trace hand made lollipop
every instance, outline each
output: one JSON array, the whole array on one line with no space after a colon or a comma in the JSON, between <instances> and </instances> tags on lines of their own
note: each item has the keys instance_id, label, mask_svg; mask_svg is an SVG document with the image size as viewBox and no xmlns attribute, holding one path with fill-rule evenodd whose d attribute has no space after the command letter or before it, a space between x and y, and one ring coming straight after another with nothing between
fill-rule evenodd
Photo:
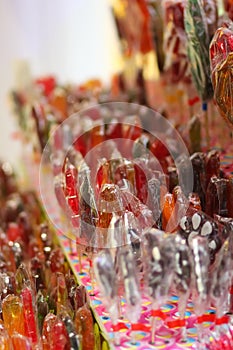
<instances>
[{"instance_id":1,"label":"hand made lollipop","mask_svg":"<svg viewBox=\"0 0 233 350\"><path fill-rule=\"evenodd\" d=\"M163 315L160 309L161 305L166 301L172 281L174 270L174 243L172 240L163 238L163 231L153 229L144 235L144 250L145 272L147 289L147 293L152 301L152 318L151 343L154 344L155 342L155 333L160 323L156 322L158 317L163 319Z\"/></svg>"},{"instance_id":2,"label":"hand made lollipop","mask_svg":"<svg viewBox=\"0 0 233 350\"><path fill-rule=\"evenodd\" d=\"M118 313L117 292L116 279L116 275L112 259L111 254L107 249L106 251L102 253L94 259L94 270L97 282L103 296L108 309L112 320L113 326L116 326L118 322ZM114 333L115 341L116 345L119 345L119 335L116 330Z\"/></svg>"},{"instance_id":3,"label":"hand made lollipop","mask_svg":"<svg viewBox=\"0 0 233 350\"><path fill-rule=\"evenodd\" d=\"M207 146L209 143L209 130L207 110L207 101L211 99L213 95L213 90L211 81L210 76L210 66L208 49L210 40L209 37L207 25L205 17L204 10L199 0L188 0L187 5L185 11L185 29L188 39L188 55L190 60L191 70L193 81L200 96L202 100L203 104L203 110L205 113L205 126L206 132Z\"/></svg>"},{"instance_id":4,"label":"hand made lollipop","mask_svg":"<svg viewBox=\"0 0 233 350\"><path fill-rule=\"evenodd\" d=\"M212 80L214 91L214 97L219 110L222 116L232 127L233 121L232 96L232 83L233 77L232 73L233 59L233 32L230 28L220 27L216 32L211 42L210 47L211 70L212 72Z\"/></svg>"},{"instance_id":5,"label":"hand made lollipop","mask_svg":"<svg viewBox=\"0 0 233 350\"><path fill-rule=\"evenodd\" d=\"M227 239L218 254L211 278L211 290L210 288L211 297L216 308L216 325L215 330L218 341L220 341L221 333L226 332L226 329L224 329L223 324L227 322L223 316L228 311L229 307L228 298L227 299L228 292L231 282L231 254L229 250L229 243Z\"/></svg>"},{"instance_id":6,"label":"hand made lollipop","mask_svg":"<svg viewBox=\"0 0 233 350\"><path fill-rule=\"evenodd\" d=\"M178 234L175 241L176 245L175 260L175 266L174 283L177 293L179 297L178 307L181 323L183 323L181 336L184 341L186 338L186 333L185 320L184 320L187 303L191 290L191 280L192 268L190 254L190 250L184 239L183 239Z\"/></svg>"},{"instance_id":7,"label":"hand made lollipop","mask_svg":"<svg viewBox=\"0 0 233 350\"><path fill-rule=\"evenodd\" d=\"M207 309L210 301L209 294L209 262L210 264L208 249L207 240L202 237L194 237L191 242L191 248L193 260L193 270L192 283L193 281L192 295L194 306L194 311L197 317L197 321L198 337L200 344L200 350L206 347L202 347L203 341L205 338L205 333L203 327L203 321L202 316Z\"/></svg>"},{"instance_id":8,"label":"hand made lollipop","mask_svg":"<svg viewBox=\"0 0 233 350\"><path fill-rule=\"evenodd\" d=\"M123 281L126 303L126 315L131 323L132 337L132 343L135 344L136 342L134 338L134 334L135 326L137 323L141 314L141 296L139 288L135 263L134 256L131 250L127 247L128 248L122 248L119 253L119 261L120 269Z\"/></svg>"}]
</instances>

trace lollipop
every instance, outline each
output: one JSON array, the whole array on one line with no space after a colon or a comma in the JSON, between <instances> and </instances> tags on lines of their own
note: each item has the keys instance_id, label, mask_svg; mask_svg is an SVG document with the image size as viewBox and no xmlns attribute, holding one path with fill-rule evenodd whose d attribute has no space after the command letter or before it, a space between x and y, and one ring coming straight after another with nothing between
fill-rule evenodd
<instances>
[{"instance_id":1,"label":"lollipop","mask_svg":"<svg viewBox=\"0 0 233 350\"><path fill-rule=\"evenodd\" d=\"M188 39L187 46L188 44L188 54L190 61L192 77L197 90L202 100L203 104L203 109L205 117L205 127L206 131L207 145L209 145L209 130L207 108L207 101L211 99L213 95L213 90L211 81L210 76L210 66L208 49L210 40L209 37L207 25L203 8L199 0L188 0L187 5L185 11L185 29Z\"/></svg>"},{"instance_id":2,"label":"lollipop","mask_svg":"<svg viewBox=\"0 0 233 350\"><path fill-rule=\"evenodd\" d=\"M187 55L186 44L187 41L184 26L184 1L178 0L167 0L164 2L165 12L166 29L165 33L164 44L166 54L165 61L165 65L164 69L167 73L170 78L171 84L176 84L182 81L186 83L191 83L191 76L190 67Z\"/></svg>"},{"instance_id":3,"label":"lollipop","mask_svg":"<svg viewBox=\"0 0 233 350\"><path fill-rule=\"evenodd\" d=\"M132 343L135 344L136 342L134 338L134 331L135 327L134 327L137 323L141 314L141 295L139 289L137 276L134 257L132 251L127 248L123 248L119 253L119 259L120 269L123 280L125 295L127 305L126 306L126 315L131 323L132 335Z\"/></svg>"},{"instance_id":4,"label":"lollipop","mask_svg":"<svg viewBox=\"0 0 233 350\"><path fill-rule=\"evenodd\" d=\"M184 319L187 302L190 294L191 288L191 278L192 268L190 254L190 250L185 241L181 236L177 235L175 242L176 243L175 262L175 267L174 284L177 292L179 296L178 308L180 316L180 320L183 321L182 333L181 335L184 340L186 339L186 332L185 323Z\"/></svg>"},{"instance_id":5,"label":"lollipop","mask_svg":"<svg viewBox=\"0 0 233 350\"><path fill-rule=\"evenodd\" d=\"M146 283L147 287L147 292L152 301L152 324L151 343L154 344L155 342L155 332L158 328L160 324L157 318L163 318L163 315L160 310L161 305L166 301L172 281L173 277L174 269L174 243L172 239L163 239L163 231L153 229L144 235L144 254Z\"/></svg>"},{"instance_id":6,"label":"lollipop","mask_svg":"<svg viewBox=\"0 0 233 350\"><path fill-rule=\"evenodd\" d=\"M94 259L94 270L97 282L103 296L104 296L104 300L107 307L111 316L112 322L115 330L114 334L115 340L116 345L119 345L119 335L117 332L118 314L117 297L116 276L112 258L109 250L104 250L106 251L102 253Z\"/></svg>"},{"instance_id":7,"label":"lollipop","mask_svg":"<svg viewBox=\"0 0 233 350\"><path fill-rule=\"evenodd\" d=\"M192 278L193 284L192 293L192 297L194 305L194 311L197 317L197 322L198 334L199 342L202 343L205 338L205 333L202 325L203 321L201 316L203 315L205 310L207 310L210 301L209 294L209 272L208 274L210 259L209 261L209 256L207 242L206 238L202 237L194 237L191 242L191 247L193 259L193 273Z\"/></svg>"},{"instance_id":8,"label":"lollipop","mask_svg":"<svg viewBox=\"0 0 233 350\"><path fill-rule=\"evenodd\" d=\"M216 308L216 328L217 336L220 336L221 332L221 321L224 314L228 311L229 307L227 296L231 281L232 274L231 269L232 266L231 261L231 253L229 250L229 241L227 240L222 247L217 257L216 261L211 278L211 287L210 291L212 299Z\"/></svg>"},{"instance_id":9,"label":"lollipop","mask_svg":"<svg viewBox=\"0 0 233 350\"><path fill-rule=\"evenodd\" d=\"M229 28L219 28L216 32L214 36L210 45L210 57L211 61L212 81L214 89L214 97L219 110L222 116L231 126L233 124L232 97L231 89L232 81L232 74L231 69L233 62L233 31Z\"/></svg>"}]
</instances>

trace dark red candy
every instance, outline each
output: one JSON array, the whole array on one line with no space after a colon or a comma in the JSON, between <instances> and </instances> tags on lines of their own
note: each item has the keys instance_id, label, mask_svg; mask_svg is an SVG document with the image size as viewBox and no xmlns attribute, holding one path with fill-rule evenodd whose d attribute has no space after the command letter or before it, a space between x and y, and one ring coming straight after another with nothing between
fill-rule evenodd
<instances>
[{"instance_id":1,"label":"dark red candy","mask_svg":"<svg viewBox=\"0 0 233 350\"><path fill-rule=\"evenodd\" d=\"M50 268L52 272L63 272L64 256L62 251L60 251L62 250L58 248L54 250L53 250L50 255L49 260L50 264Z\"/></svg>"}]
</instances>

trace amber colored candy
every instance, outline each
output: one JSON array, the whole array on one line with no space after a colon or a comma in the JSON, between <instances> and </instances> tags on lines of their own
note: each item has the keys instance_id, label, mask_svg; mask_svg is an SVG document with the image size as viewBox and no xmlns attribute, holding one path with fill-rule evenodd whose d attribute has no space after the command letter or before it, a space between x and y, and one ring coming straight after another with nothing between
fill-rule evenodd
<instances>
[{"instance_id":1,"label":"amber colored candy","mask_svg":"<svg viewBox=\"0 0 233 350\"><path fill-rule=\"evenodd\" d=\"M67 109L68 107L67 102L66 93L63 89L59 88L56 88L52 93L49 98L50 106L55 109L56 112L59 112L59 114L61 117L61 119L65 119L66 116L67 118Z\"/></svg>"},{"instance_id":2,"label":"amber colored candy","mask_svg":"<svg viewBox=\"0 0 233 350\"><path fill-rule=\"evenodd\" d=\"M10 338L7 331L6 330L3 324L0 319L0 350L11 350L11 345Z\"/></svg>"},{"instance_id":3,"label":"amber colored candy","mask_svg":"<svg viewBox=\"0 0 233 350\"><path fill-rule=\"evenodd\" d=\"M24 350L31 350L33 349L31 341L28 337L23 336L17 333L14 333L11 338L12 343L13 347L14 350L19 350L17 349ZM1 346L0 348L1 350Z\"/></svg>"},{"instance_id":4,"label":"amber colored candy","mask_svg":"<svg viewBox=\"0 0 233 350\"><path fill-rule=\"evenodd\" d=\"M76 311L76 313L74 323L76 330L78 334L81 334L82 338L82 349L85 350L90 350L94 349L94 345L95 341L94 336L94 327L92 314L87 304L85 304Z\"/></svg>"},{"instance_id":5,"label":"amber colored candy","mask_svg":"<svg viewBox=\"0 0 233 350\"><path fill-rule=\"evenodd\" d=\"M110 166L109 162L105 160L99 167L97 171L96 178L96 188L98 194L102 186L110 182Z\"/></svg>"},{"instance_id":6,"label":"amber colored candy","mask_svg":"<svg viewBox=\"0 0 233 350\"><path fill-rule=\"evenodd\" d=\"M161 200L162 216L162 227L164 231L169 232L173 232L176 227L174 219L176 218L172 217L175 215L174 208L175 210L175 201L174 197L171 193L167 193Z\"/></svg>"},{"instance_id":7,"label":"amber colored candy","mask_svg":"<svg viewBox=\"0 0 233 350\"><path fill-rule=\"evenodd\" d=\"M99 196L98 201L98 207L99 215L98 226L101 228L108 228L112 218L112 214L113 212L118 213L122 213L123 211L123 205L121 195L121 193L118 186L113 184L106 184L102 186Z\"/></svg>"},{"instance_id":8,"label":"amber colored candy","mask_svg":"<svg viewBox=\"0 0 233 350\"><path fill-rule=\"evenodd\" d=\"M7 295L2 302L2 311L4 324L10 336L15 332L17 332L20 334L25 335L24 319L23 306L21 300L18 296L12 295Z\"/></svg>"},{"instance_id":9,"label":"amber colored candy","mask_svg":"<svg viewBox=\"0 0 233 350\"><path fill-rule=\"evenodd\" d=\"M90 136L89 134L90 140L90 149L91 149L97 146L105 141L105 135L104 128L104 124L102 125L98 125L94 127L90 130Z\"/></svg>"}]
</instances>

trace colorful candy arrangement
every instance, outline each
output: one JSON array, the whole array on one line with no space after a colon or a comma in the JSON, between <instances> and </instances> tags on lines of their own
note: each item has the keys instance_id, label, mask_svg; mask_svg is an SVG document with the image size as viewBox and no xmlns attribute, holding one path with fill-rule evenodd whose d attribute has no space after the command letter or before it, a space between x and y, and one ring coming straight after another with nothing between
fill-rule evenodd
<instances>
[{"instance_id":1,"label":"colorful candy arrangement","mask_svg":"<svg viewBox=\"0 0 233 350\"><path fill-rule=\"evenodd\" d=\"M91 350L95 348L96 338L94 334L94 319L87 300L86 290L82 285L78 286L75 278L66 260L63 251L55 241L55 235L44 220L40 205L34 193L19 191L9 163L1 163L1 186L1 205L0 264L0 349L7 349L82 349ZM100 345L95 349L101 349Z\"/></svg>"},{"instance_id":2,"label":"colorful candy arrangement","mask_svg":"<svg viewBox=\"0 0 233 350\"><path fill-rule=\"evenodd\" d=\"M51 76L33 82L31 91L16 91L12 93L15 111L19 119L24 141L29 144L41 162L40 174L42 201L50 217L51 202L61 217L52 223L60 228L60 220L64 224L62 232L76 241L80 275L82 274L83 260L89 262L90 298L98 303L99 291L107 313L111 320L108 330L113 336L113 345L128 349L136 347L143 331L143 350L153 348L181 349L187 347L195 349L233 349L231 315L233 308L232 285L233 183L230 169L221 166L226 140L230 134L229 127L225 127L226 133L217 140L221 147L219 152L214 148L219 131L223 126L219 113L232 126L231 66L233 48L232 23L228 17L220 17L219 5L213 0L162 0L117 0L113 7L113 13L121 45L124 62L123 71L112 78L111 88L105 89L99 80L92 80L78 86L72 85L62 86ZM22 265L15 262L16 286L20 285L9 298L9 304L19 302L29 310L21 312L27 334L17 328L18 338L2 325L3 338L8 330L13 346L15 341L36 344L42 342L45 348L78 348L82 338L83 349L93 349L90 312L85 300L77 302L76 296L84 291L76 286L74 278L66 265L56 270L61 251L55 247L55 270L51 272L46 264L53 267L53 250L48 254L42 249L49 248L43 240L44 230L37 229L34 237L23 243L29 248L32 260ZM18 241L18 217L7 225L6 238L12 241L13 257L20 260ZM49 299L53 300L55 314L48 313L42 326L42 317L36 323L36 314L51 309ZM164 306L173 298L178 298L176 312L164 312ZM53 288L41 287L41 277L32 284L35 275L51 279ZM4 296L2 303L3 320L7 325L8 296ZM194 328L198 336L194 344L189 344L190 331ZM225 8L231 18L231 1L225 1ZM7 186L14 186L13 179L7 175ZM161 114L144 106L155 107ZM159 99L160 89L163 93L163 100ZM87 325L82 324L83 318L87 320ZM165 335L169 338L166 346Z\"/></svg>"},{"instance_id":3,"label":"colorful candy arrangement","mask_svg":"<svg viewBox=\"0 0 233 350\"><path fill-rule=\"evenodd\" d=\"M111 318L116 346L120 344L119 327L121 297L125 299L124 315L131 324L131 344L136 343L136 335L140 325L142 295L148 297L151 302L152 325L148 325L147 332L151 332L151 343L156 345L156 335L162 327L173 324L166 320L161 308L173 293L179 296L178 308L180 317L175 322L181 330L181 338L186 342L186 322L184 318L188 300L192 300L197 324L199 340L205 342L205 348L212 342L212 349L216 348L215 340L225 332L226 324L231 335L231 326L224 314L230 309L225 300L218 304L217 293L224 295L230 293L231 285L231 254L230 249L232 237L232 202L233 184L231 178L226 177L220 167L220 159L218 151L200 152L194 153L188 158L175 138L166 140L166 131L163 135L164 145L153 134L153 130L147 131L145 123L149 124L150 116L144 111L145 119L141 117L142 109L138 109L139 115L131 114L122 115L116 120L121 105L103 104L73 118L69 124L64 123L53 135L42 159L42 164L51 166L56 197L76 238L79 259L83 254L88 255L90 263L90 273L93 280L93 263L96 278ZM201 323L210 305L217 307L216 321L225 324L216 331L214 327L207 334ZM70 125L70 146L68 150L63 133ZM189 177L189 163L193 174L193 184L189 187ZM225 280L224 286L216 285L222 273ZM179 150L178 162L173 154ZM161 126L164 118L158 116ZM53 151L48 158L47 150ZM88 120L88 130L84 125ZM229 344L233 341L229 335ZM156 124L156 116L152 121Z\"/></svg>"}]
</instances>

